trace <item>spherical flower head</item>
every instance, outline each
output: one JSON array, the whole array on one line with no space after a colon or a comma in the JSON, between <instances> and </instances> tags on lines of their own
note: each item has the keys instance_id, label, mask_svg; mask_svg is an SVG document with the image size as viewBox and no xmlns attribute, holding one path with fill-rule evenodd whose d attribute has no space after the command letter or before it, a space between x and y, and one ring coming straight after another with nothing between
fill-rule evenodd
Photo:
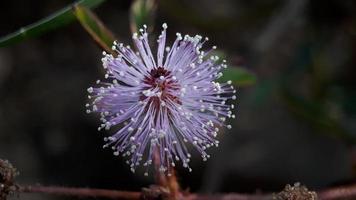
<instances>
[{"instance_id":1,"label":"spherical flower head","mask_svg":"<svg viewBox=\"0 0 356 200\"><path fill-rule=\"evenodd\" d=\"M104 69L106 70L105 81L97 81L98 86L88 88L90 103L86 105L88 113L93 112L100 113L102 122L98 130L114 128L115 132L112 136L104 138L106 143L104 147L111 147L116 155L128 156L127 162L133 173L138 165L148 166L152 164L154 158L159 160L160 164L159 170L169 174L169 168L175 166L177 161L181 161L184 167L192 170L189 165L191 155L188 151L187 144L191 144L201 155L204 161L210 157L206 151L209 147L218 146L219 142L216 138L219 131L219 127L224 126L230 129L232 125L224 125L226 118L236 118L232 111L234 104L228 104L228 100L236 98L234 89L230 81L223 83L216 82L222 75L222 70L227 66L225 60L219 63L219 57L211 55L212 50L216 49L215 45L206 51L202 51L202 46L208 39L197 35L193 37L188 35L182 36L179 32L171 48L165 46L167 25L163 24L163 29L157 40L157 55L153 56L148 40L148 34L145 26L132 36L137 52L135 52L128 46L115 42L112 49L117 52L117 56L105 53L102 59Z\"/></svg>"}]
</instances>

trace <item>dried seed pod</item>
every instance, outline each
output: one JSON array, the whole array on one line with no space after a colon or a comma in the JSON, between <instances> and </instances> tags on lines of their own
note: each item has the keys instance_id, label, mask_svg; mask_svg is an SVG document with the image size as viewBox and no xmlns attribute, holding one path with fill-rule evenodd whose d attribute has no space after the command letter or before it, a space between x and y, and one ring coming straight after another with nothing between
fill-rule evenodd
<instances>
[{"instance_id":1,"label":"dried seed pod","mask_svg":"<svg viewBox=\"0 0 356 200\"><path fill-rule=\"evenodd\" d=\"M17 169L13 167L11 163L6 160L1 160L0 158L0 200L6 200L6 199L8 195L13 193L17 188L17 187L14 182L14 178L18 175Z\"/></svg>"},{"instance_id":2,"label":"dried seed pod","mask_svg":"<svg viewBox=\"0 0 356 200\"><path fill-rule=\"evenodd\" d=\"M316 192L312 191L310 191L304 186L297 182L292 186L288 184L285 186L284 190L277 194L273 194L273 199L276 200L318 200Z\"/></svg>"}]
</instances>

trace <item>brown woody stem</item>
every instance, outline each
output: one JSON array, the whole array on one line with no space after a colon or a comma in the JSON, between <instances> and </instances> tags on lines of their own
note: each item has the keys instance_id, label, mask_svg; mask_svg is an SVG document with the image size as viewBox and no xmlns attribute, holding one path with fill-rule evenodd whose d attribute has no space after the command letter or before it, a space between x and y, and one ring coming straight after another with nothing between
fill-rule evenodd
<instances>
[{"instance_id":1,"label":"brown woody stem","mask_svg":"<svg viewBox=\"0 0 356 200\"><path fill-rule=\"evenodd\" d=\"M18 191L25 193L37 193L58 195L80 197L100 197L110 199L137 200L141 199L141 192L134 192L122 191L103 189L79 188L56 187L48 186L18 186ZM272 199L272 195L270 194L261 195L257 194L242 194L232 193L230 194L218 194L214 195L202 194L181 194L179 199L196 200L214 200L212 199L220 200L224 199L225 200L265 200ZM327 200L350 199L356 199L356 184L352 185L332 188L323 190L317 193L319 200Z\"/></svg>"},{"instance_id":2,"label":"brown woody stem","mask_svg":"<svg viewBox=\"0 0 356 200\"><path fill-rule=\"evenodd\" d=\"M57 187L53 186L19 186L18 192L29 193L39 193L57 195L69 196L82 197L102 197L110 199L114 199L133 200L139 199L141 194L140 192L134 192L120 191L104 189L79 188Z\"/></svg>"}]
</instances>

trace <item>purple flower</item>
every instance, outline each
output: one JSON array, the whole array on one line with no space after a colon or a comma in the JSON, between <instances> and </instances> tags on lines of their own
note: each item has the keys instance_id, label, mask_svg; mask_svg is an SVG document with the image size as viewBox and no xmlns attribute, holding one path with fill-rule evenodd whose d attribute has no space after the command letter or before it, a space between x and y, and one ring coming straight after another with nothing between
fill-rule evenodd
<instances>
[{"instance_id":1,"label":"purple flower","mask_svg":"<svg viewBox=\"0 0 356 200\"><path fill-rule=\"evenodd\" d=\"M129 157L127 161L133 172L138 165L148 166L152 164L155 155L159 156L160 166L160 171L167 172L170 166L174 167L177 161L181 161L185 167L191 171L189 164L191 155L186 144L190 143L201 155L204 161L210 157L206 152L209 147L218 146L219 142L216 138L220 127L224 126L230 129L232 125L224 125L226 118L236 118L232 111L234 105L226 102L230 99L236 99L235 92L230 80L224 84L214 81L222 76L222 69L226 68L226 61L218 62L219 56L210 55L215 46L206 51L200 50L208 38L203 39L198 35L192 37L186 34L183 38L179 32L172 47L165 46L167 25L163 24L163 30L158 38L157 56L153 55L148 40L148 35L145 24L144 29L140 29L140 34L134 33L132 38L138 52L134 52L129 46L114 42L113 48L119 56L114 56L104 52L103 66L106 71L105 77L107 81L103 82L97 81L99 86L88 88L90 103L86 105L88 108L87 112L100 112L102 123L98 130L114 128L116 133L111 136L104 138L106 142L105 147L111 146L115 155L121 154Z\"/></svg>"}]
</instances>

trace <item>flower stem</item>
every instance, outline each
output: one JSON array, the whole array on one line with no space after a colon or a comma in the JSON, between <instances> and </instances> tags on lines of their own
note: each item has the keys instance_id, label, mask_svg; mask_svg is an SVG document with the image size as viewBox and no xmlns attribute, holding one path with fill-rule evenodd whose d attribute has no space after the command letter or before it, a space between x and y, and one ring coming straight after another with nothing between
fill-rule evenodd
<instances>
[{"instance_id":1,"label":"flower stem","mask_svg":"<svg viewBox=\"0 0 356 200\"><path fill-rule=\"evenodd\" d=\"M167 175L159 170L161 165L161 163L159 154L159 150L157 147L154 155L155 175L157 184L163 187L166 187L169 191L171 199L178 199L178 198L180 195L180 189L179 184L177 180L175 169L173 167L169 166L167 173L168 175Z\"/></svg>"}]
</instances>

